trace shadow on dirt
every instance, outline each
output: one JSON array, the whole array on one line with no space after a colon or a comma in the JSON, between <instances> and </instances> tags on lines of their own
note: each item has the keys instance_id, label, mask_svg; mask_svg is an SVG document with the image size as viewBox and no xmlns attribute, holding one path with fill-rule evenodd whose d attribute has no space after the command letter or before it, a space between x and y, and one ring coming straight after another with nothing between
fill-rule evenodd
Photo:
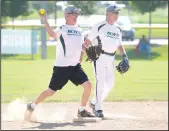
<instances>
[{"instance_id":1,"label":"shadow on dirt","mask_svg":"<svg viewBox=\"0 0 169 131\"><path fill-rule=\"evenodd\" d=\"M57 123L51 123L39 122L35 122L41 125L39 125L34 127L26 128L22 128L25 129L56 129L58 127L59 129L59 127L74 126L79 126L83 127L86 126L87 123L97 123L95 122L71 122Z\"/></svg>"}]
</instances>

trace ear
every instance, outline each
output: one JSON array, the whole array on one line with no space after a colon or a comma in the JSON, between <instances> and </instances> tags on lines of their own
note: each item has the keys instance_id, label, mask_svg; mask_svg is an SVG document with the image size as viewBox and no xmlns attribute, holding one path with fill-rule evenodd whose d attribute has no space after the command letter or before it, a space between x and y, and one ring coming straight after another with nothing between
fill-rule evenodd
<instances>
[{"instance_id":1,"label":"ear","mask_svg":"<svg viewBox=\"0 0 169 131\"><path fill-rule=\"evenodd\" d=\"M64 14L65 18L67 18L69 16L66 14Z\"/></svg>"},{"instance_id":2,"label":"ear","mask_svg":"<svg viewBox=\"0 0 169 131\"><path fill-rule=\"evenodd\" d=\"M106 13L106 16L108 16L108 13Z\"/></svg>"},{"instance_id":3,"label":"ear","mask_svg":"<svg viewBox=\"0 0 169 131\"><path fill-rule=\"evenodd\" d=\"M65 21L68 17L68 15L65 15Z\"/></svg>"}]
</instances>

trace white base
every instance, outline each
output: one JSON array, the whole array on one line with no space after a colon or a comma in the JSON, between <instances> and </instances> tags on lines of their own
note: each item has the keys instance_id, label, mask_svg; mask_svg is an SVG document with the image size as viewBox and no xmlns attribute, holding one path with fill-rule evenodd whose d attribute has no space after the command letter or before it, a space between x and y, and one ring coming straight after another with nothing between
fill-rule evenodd
<instances>
[{"instance_id":1,"label":"white base","mask_svg":"<svg viewBox=\"0 0 169 131\"><path fill-rule=\"evenodd\" d=\"M102 120L101 118L93 117L89 118L77 117L78 118L74 118L73 121L76 122L98 122Z\"/></svg>"},{"instance_id":2,"label":"white base","mask_svg":"<svg viewBox=\"0 0 169 131\"><path fill-rule=\"evenodd\" d=\"M110 117L106 116L101 119L103 120L113 120L113 117Z\"/></svg>"}]
</instances>

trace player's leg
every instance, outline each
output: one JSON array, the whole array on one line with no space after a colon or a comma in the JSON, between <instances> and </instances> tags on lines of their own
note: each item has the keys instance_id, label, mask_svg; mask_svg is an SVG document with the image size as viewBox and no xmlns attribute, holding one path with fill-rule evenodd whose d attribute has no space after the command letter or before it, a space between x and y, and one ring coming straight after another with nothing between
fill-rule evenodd
<instances>
[{"instance_id":1,"label":"player's leg","mask_svg":"<svg viewBox=\"0 0 169 131\"><path fill-rule=\"evenodd\" d=\"M150 45L146 45L146 51L148 55L149 60L151 57L151 52Z\"/></svg>"},{"instance_id":2,"label":"player's leg","mask_svg":"<svg viewBox=\"0 0 169 131\"><path fill-rule=\"evenodd\" d=\"M68 71L67 68L63 67L56 67L54 66L53 68L53 72L52 77L50 81L49 88L41 93L32 103L28 103L27 106L27 111L29 111L29 117L30 117L34 110L37 105L42 102L47 98L53 95L57 90L61 90L64 85L68 82L68 78L69 78L67 74Z\"/></svg>"},{"instance_id":3,"label":"player's leg","mask_svg":"<svg viewBox=\"0 0 169 131\"><path fill-rule=\"evenodd\" d=\"M105 83L103 96L101 101L103 102L108 96L114 86L115 82L115 71L114 64L110 63L107 67L106 70L106 74Z\"/></svg>"},{"instance_id":4,"label":"player's leg","mask_svg":"<svg viewBox=\"0 0 169 131\"><path fill-rule=\"evenodd\" d=\"M139 48L139 52L142 53L144 52L144 45L142 44L140 44Z\"/></svg>"},{"instance_id":5,"label":"player's leg","mask_svg":"<svg viewBox=\"0 0 169 131\"><path fill-rule=\"evenodd\" d=\"M27 107L29 111L33 111L35 109L36 105L37 105L42 102L48 97L53 95L56 91L49 88L48 89L44 91L36 98L34 102L30 103L28 103Z\"/></svg>"},{"instance_id":6,"label":"player's leg","mask_svg":"<svg viewBox=\"0 0 169 131\"><path fill-rule=\"evenodd\" d=\"M94 96L91 101L90 106L92 107L93 111L93 112L95 115L95 116L99 117L103 117L104 115L103 116L102 104L102 100L104 89L105 77L106 73L106 69L104 64L103 61L97 60L98 61L94 62L94 68L95 72L96 84L94 91Z\"/></svg>"},{"instance_id":7,"label":"player's leg","mask_svg":"<svg viewBox=\"0 0 169 131\"><path fill-rule=\"evenodd\" d=\"M86 106L90 96L91 92L92 85L90 81L88 81L90 80L86 81L82 84L81 85L83 86L84 90L82 95L81 106L78 111L78 116L87 117L94 117L91 113L86 110L85 109Z\"/></svg>"},{"instance_id":8,"label":"player's leg","mask_svg":"<svg viewBox=\"0 0 169 131\"><path fill-rule=\"evenodd\" d=\"M86 106L90 96L91 92L92 85L90 81L89 81L87 76L81 67L81 65L79 64L73 69L72 76L70 78L71 82L73 82L76 86L81 85L84 89L82 96L81 104L78 110L78 117L94 117L91 113L86 110Z\"/></svg>"},{"instance_id":9,"label":"player's leg","mask_svg":"<svg viewBox=\"0 0 169 131\"><path fill-rule=\"evenodd\" d=\"M31 121L29 120L31 120L31 116L37 105L43 101L50 96L52 96L55 92L55 91L49 88L48 89L44 91L36 98L34 102L30 103L27 104L27 114L25 116L25 120Z\"/></svg>"}]
</instances>

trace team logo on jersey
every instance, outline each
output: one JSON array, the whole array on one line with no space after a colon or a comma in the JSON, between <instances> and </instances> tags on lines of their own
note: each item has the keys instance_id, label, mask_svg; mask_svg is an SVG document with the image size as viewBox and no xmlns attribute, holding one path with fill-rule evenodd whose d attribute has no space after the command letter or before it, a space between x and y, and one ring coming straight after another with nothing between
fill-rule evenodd
<instances>
[{"instance_id":1,"label":"team logo on jersey","mask_svg":"<svg viewBox=\"0 0 169 131\"><path fill-rule=\"evenodd\" d=\"M76 30L68 30L67 35L70 35L81 36L81 32Z\"/></svg>"},{"instance_id":2,"label":"team logo on jersey","mask_svg":"<svg viewBox=\"0 0 169 131\"><path fill-rule=\"evenodd\" d=\"M119 34L118 33L108 32L107 33L106 37L107 35L107 37L119 39Z\"/></svg>"}]
</instances>

